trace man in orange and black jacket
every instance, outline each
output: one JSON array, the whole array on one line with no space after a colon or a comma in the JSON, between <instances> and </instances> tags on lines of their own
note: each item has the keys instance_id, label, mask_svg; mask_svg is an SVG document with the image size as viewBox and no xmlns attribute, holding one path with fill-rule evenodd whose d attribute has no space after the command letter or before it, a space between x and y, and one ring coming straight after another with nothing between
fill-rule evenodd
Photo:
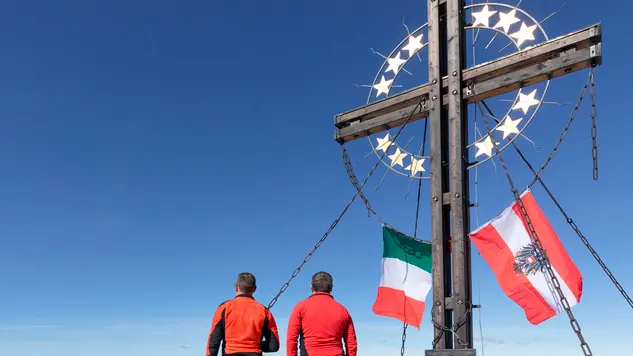
<instances>
[{"instance_id":1,"label":"man in orange and black jacket","mask_svg":"<svg viewBox=\"0 0 633 356\"><path fill-rule=\"evenodd\" d=\"M325 272L318 272L312 278L312 296L298 303L293 310L289 320L286 344L287 348L287 356L297 356L297 339L299 339L300 356L357 356L357 343L354 324L350 315L346 308L333 299L331 293L333 286L333 280L331 275ZM346 345L344 351L342 340Z\"/></svg>"},{"instance_id":2,"label":"man in orange and black jacket","mask_svg":"<svg viewBox=\"0 0 633 356\"><path fill-rule=\"evenodd\" d=\"M270 353L278 351L280 346L278 331L275 320L269 310L254 300L253 295L256 289L256 279L251 273L240 273L235 285L236 297L221 304L217 309L214 315L208 340L206 354L208 356L218 356L222 344L221 355L246 356L261 356L263 352Z\"/></svg>"}]
</instances>

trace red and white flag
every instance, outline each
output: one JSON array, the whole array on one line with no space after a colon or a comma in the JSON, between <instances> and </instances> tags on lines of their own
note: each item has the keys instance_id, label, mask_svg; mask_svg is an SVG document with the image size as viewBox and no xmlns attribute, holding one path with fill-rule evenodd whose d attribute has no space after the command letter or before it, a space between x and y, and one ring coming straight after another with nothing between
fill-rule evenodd
<instances>
[{"instance_id":1,"label":"red and white flag","mask_svg":"<svg viewBox=\"0 0 633 356\"><path fill-rule=\"evenodd\" d=\"M546 269L541 255L530 237L527 226L516 201L498 216L470 234L471 239L495 274L498 282L506 295L523 308L530 323L536 325L564 311L562 304ZM551 264L553 271L570 306L578 305L582 292L582 276L566 252L555 232L538 206L531 192L528 190L521 195L521 199L543 248Z\"/></svg>"}]
</instances>

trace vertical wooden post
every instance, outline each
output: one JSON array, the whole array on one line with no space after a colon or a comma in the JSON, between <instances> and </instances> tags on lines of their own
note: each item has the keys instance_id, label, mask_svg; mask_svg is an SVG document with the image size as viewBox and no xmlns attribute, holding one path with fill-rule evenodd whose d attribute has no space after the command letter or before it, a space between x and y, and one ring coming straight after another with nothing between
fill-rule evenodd
<instances>
[{"instance_id":1,"label":"vertical wooden post","mask_svg":"<svg viewBox=\"0 0 633 356\"><path fill-rule=\"evenodd\" d=\"M471 281L470 244L467 236L470 230L469 222L468 161L467 141L468 135L467 107L462 100L462 73L466 60L464 21L464 0L447 0L448 67L448 100L450 143L449 155L450 167L450 194L452 217L452 254L453 274L452 279L453 289L452 302L454 322L457 328L455 344L456 349L472 349L472 313L468 310L472 306L471 295ZM464 324L459 326L460 321Z\"/></svg>"},{"instance_id":2,"label":"vertical wooden post","mask_svg":"<svg viewBox=\"0 0 633 356\"><path fill-rule=\"evenodd\" d=\"M432 240L433 246L433 317L436 323L448 329L460 323L457 334L461 343L451 333L434 327L435 350L456 349L472 349L472 315L468 310L472 307L471 295L470 246L467 235L470 229L469 220L469 205L467 139L468 135L467 106L462 99L462 73L466 61L463 0L428 0L428 43L430 92L429 115L430 125ZM441 79L448 76L448 102L443 102Z\"/></svg>"},{"instance_id":3,"label":"vertical wooden post","mask_svg":"<svg viewBox=\"0 0 633 356\"><path fill-rule=\"evenodd\" d=\"M448 110L444 107L442 91L442 77L446 75L447 70L446 35L446 21L442 19L446 16L446 5L437 0L428 0L428 52L430 89L429 96L430 144L431 166L431 205L432 219L431 223L433 254L433 318L436 323L446 328L452 328L452 310L446 307L446 299L452 294L451 259L448 241L450 234L450 206L444 195L449 192L448 141ZM434 350L453 349L453 339L451 334L434 327L434 340L438 340L434 346Z\"/></svg>"}]
</instances>

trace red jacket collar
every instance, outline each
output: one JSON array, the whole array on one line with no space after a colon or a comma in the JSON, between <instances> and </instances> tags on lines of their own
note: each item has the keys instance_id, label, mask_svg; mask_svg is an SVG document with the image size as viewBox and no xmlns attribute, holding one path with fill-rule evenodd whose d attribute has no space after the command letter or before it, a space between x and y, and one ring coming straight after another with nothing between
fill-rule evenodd
<instances>
[{"instance_id":1,"label":"red jacket collar","mask_svg":"<svg viewBox=\"0 0 633 356\"><path fill-rule=\"evenodd\" d=\"M321 295L325 296L329 296L330 298L334 298L333 297L330 293L324 292L317 292L313 293L310 297L319 296Z\"/></svg>"}]
</instances>

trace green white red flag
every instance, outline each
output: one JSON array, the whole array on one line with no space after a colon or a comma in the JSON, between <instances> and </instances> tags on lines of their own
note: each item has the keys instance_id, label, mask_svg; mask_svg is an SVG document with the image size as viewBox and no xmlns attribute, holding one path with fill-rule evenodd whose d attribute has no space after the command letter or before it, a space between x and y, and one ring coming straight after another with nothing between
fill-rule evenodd
<instances>
[{"instance_id":1,"label":"green white red flag","mask_svg":"<svg viewBox=\"0 0 633 356\"><path fill-rule=\"evenodd\" d=\"M516 201L498 216L470 234L471 240L476 246L495 274L498 282L505 294L523 309L529 322L536 325L564 311L562 304L545 267L543 256L536 247L528 231L527 225ZM531 192L527 190L521 195L521 199L536 233L550 262L553 272L560 284L561 289L571 307L579 303L582 292L582 277L578 269L568 255L553 229L537 204Z\"/></svg>"},{"instance_id":2,"label":"green white red flag","mask_svg":"<svg viewBox=\"0 0 633 356\"><path fill-rule=\"evenodd\" d=\"M419 328L425 308L425 299L432 286L432 279L431 268L432 264L431 249L431 244L414 240L397 231L384 226L383 231L383 250L381 278L376 300L372 308L375 314L394 318L411 325Z\"/></svg>"}]
</instances>

